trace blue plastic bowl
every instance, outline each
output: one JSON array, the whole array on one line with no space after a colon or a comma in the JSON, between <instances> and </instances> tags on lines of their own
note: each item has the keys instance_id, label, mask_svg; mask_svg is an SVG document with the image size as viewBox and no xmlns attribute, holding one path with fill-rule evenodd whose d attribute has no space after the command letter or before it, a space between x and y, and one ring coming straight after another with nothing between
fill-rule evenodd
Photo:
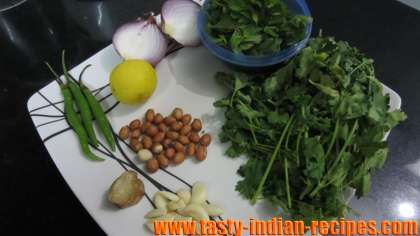
<instances>
[{"instance_id":1,"label":"blue plastic bowl","mask_svg":"<svg viewBox=\"0 0 420 236\"><path fill-rule=\"evenodd\" d=\"M235 53L214 43L212 39L208 34L205 29L207 22L207 16L205 12L210 0L206 0L198 15L197 27L203 44L210 52L222 60L231 64L248 68L259 68L272 66L286 61L301 51L305 46L308 41L312 31L312 22L309 22L306 29L304 39L294 45L273 54L258 56L250 56L239 53ZM285 0L286 3L290 11L296 14L303 15L311 17L311 15L307 4L305 0Z\"/></svg>"}]
</instances>

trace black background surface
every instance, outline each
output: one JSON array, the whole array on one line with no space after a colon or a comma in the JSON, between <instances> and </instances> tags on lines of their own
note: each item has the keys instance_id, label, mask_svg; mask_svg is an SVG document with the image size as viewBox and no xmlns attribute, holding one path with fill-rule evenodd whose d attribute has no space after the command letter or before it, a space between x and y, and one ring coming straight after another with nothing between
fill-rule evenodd
<instances>
[{"instance_id":1,"label":"black background surface","mask_svg":"<svg viewBox=\"0 0 420 236\"><path fill-rule=\"evenodd\" d=\"M59 51L63 48L67 49L71 67L75 66L111 42L110 37L115 28L123 22L133 19L151 10L158 12L162 1L119 0L115 1L77 1L73 0L55 1L29 1L14 8L0 12L2 27L0 31L0 203L0 235L40 234L45 235L103 235L103 232L75 197L56 168L43 146L27 113L26 104L28 97L51 81L50 77L41 62L45 60L57 62ZM403 102L403 109L408 115L409 119L393 131L389 140L391 152L385 167L374 175L372 195L381 197L385 205L388 198L408 194L401 186L408 186L420 193L420 178L408 173L402 166L419 162L420 130L420 12L392 0L309 0L309 4L314 18L315 34L321 27L324 35L331 35L339 39L349 41L375 60L378 78L401 95ZM102 23L98 23L98 14L101 10ZM420 200L414 198L414 203L420 206Z\"/></svg>"}]
</instances>

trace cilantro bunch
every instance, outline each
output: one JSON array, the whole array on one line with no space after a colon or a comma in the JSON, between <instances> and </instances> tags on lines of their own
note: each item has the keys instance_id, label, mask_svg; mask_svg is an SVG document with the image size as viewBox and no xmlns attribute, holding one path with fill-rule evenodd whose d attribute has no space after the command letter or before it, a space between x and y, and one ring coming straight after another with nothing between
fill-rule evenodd
<instances>
[{"instance_id":1,"label":"cilantro bunch","mask_svg":"<svg viewBox=\"0 0 420 236\"><path fill-rule=\"evenodd\" d=\"M232 50L235 53L242 53L248 55L268 55L277 52L303 40L307 24L312 20L305 16L292 14L283 0L210 0L206 10L207 16L207 23L206 28L208 33L219 46Z\"/></svg>"},{"instance_id":2,"label":"cilantro bunch","mask_svg":"<svg viewBox=\"0 0 420 236\"><path fill-rule=\"evenodd\" d=\"M242 73L228 74L219 72L215 77L230 90L229 96L214 103L215 107L224 108L226 121L219 136L222 142L232 142L226 153L229 157L237 157L244 153L248 160L237 172L244 178L237 183L236 190L253 203L262 198L268 199L275 205L280 207L293 218L307 221L342 217L348 209L343 196L348 187L355 188L357 197L365 196L370 188L372 172L384 165L388 151L387 144L383 139L386 132L407 117L400 110L389 112L389 95L383 95L381 83L375 78L373 61L345 42L337 42L333 39L319 37L310 40L308 46L295 58L286 65L268 76Z\"/></svg>"}]
</instances>

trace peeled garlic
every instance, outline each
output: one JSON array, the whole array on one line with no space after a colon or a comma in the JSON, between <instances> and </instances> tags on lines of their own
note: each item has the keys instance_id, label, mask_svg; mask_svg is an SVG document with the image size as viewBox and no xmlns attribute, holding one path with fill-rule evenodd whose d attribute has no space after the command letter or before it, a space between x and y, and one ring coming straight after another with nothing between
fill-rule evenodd
<instances>
[{"instance_id":1,"label":"peeled garlic","mask_svg":"<svg viewBox=\"0 0 420 236\"><path fill-rule=\"evenodd\" d=\"M167 206L168 210L173 211L174 211L185 208L186 206L186 205L182 199L177 200L179 201L172 201L167 204Z\"/></svg>"},{"instance_id":2,"label":"peeled garlic","mask_svg":"<svg viewBox=\"0 0 420 236\"><path fill-rule=\"evenodd\" d=\"M183 188L184 189L181 189L176 192L179 197L183 200L185 204L189 204L191 199L191 191L187 189Z\"/></svg>"},{"instance_id":3,"label":"peeled garlic","mask_svg":"<svg viewBox=\"0 0 420 236\"><path fill-rule=\"evenodd\" d=\"M195 203L192 203L190 204L181 210L177 212L184 216L189 216L196 220L200 221L201 220L209 220L209 216L203 207L199 204Z\"/></svg>"},{"instance_id":4,"label":"peeled garlic","mask_svg":"<svg viewBox=\"0 0 420 236\"><path fill-rule=\"evenodd\" d=\"M154 195L154 201L153 199L154 204L156 207L156 208L160 209L167 210L167 201L162 195L157 193L157 194Z\"/></svg>"},{"instance_id":5,"label":"peeled garlic","mask_svg":"<svg viewBox=\"0 0 420 236\"><path fill-rule=\"evenodd\" d=\"M207 189L203 182L197 182L193 185L192 190L191 202L200 204L205 203L205 202L207 199Z\"/></svg>"},{"instance_id":6,"label":"peeled garlic","mask_svg":"<svg viewBox=\"0 0 420 236\"><path fill-rule=\"evenodd\" d=\"M145 218L149 218L148 219L162 216L167 214L167 210L165 209L161 209L157 208L159 209L154 209L148 212L145 216Z\"/></svg>"},{"instance_id":7,"label":"peeled garlic","mask_svg":"<svg viewBox=\"0 0 420 236\"><path fill-rule=\"evenodd\" d=\"M178 201L180 199L177 195L167 191L161 191L156 194L159 194L165 198L170 201Z\"/></svg>"},{"instance_id":8,"label":"peeled garlic","mask_svg":"<svg viewBox=\"0 0 420 236\"><path fill-rule=\"evenodd\" d=\"M222 210L219 206L218 206L214 204L209 204L205 203L201 206L205 209L209 216L219 216L224 214L223 208Z\"/></svg>"}]
</instances>

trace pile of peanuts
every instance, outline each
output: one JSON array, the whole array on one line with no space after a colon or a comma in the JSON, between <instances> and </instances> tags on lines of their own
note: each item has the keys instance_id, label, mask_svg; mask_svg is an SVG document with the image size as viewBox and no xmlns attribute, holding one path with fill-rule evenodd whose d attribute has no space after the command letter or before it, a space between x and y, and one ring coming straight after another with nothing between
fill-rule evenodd
<instances>
[{"instance_id":1,"label":"pile of peanuts","mask_svg":"<svg viewBox=\"0 0 420 236\"><path fill-rule=\"evenodd\" d=\"M207 151L207 147L211 142L211 136L208 134L199 135L202 130L202 124L201 120L197 119L192 120L191 114L185 114L181 108L175 108L169 116L165 117L151 109L147 110L144 121L138 119L131 121L129 125L121 128L119 132L120 139L128 140L133 151L137 152L138 157L141 161L146 163L146 170L150 173L154 173L160 168L167 168L171 162L176 165L180 164L184 161L186 156L194 156L198 161L202 161L206 159Z\"/></svg>"}]
</instances>

